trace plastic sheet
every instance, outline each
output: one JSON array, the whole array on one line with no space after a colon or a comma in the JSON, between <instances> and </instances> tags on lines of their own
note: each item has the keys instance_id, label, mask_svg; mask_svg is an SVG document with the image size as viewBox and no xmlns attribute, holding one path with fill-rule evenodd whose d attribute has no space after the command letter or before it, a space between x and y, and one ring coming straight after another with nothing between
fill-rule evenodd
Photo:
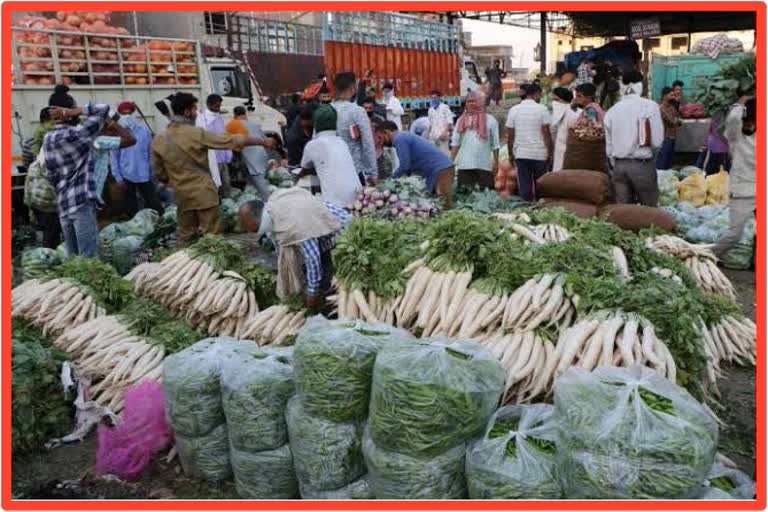
<instances>
[{"instance_id":1,"label":"plastic sheet","mask_svg":"<svg viewBox=\"0 0 768 512\"><path fill-rule=\"evenodd\" d=\"M659 192L659 206L671 206L678 202L678 194L679 180L674 170L657 170L657 180Z\"/></svg>"},{"instance_id":2,"label":"plastic sheet","mask_svg":"<svg viewBox=\"0 0 768 512\"><path fill-rule=\"evenodd\" d=\"M259 351L247 356L229 361L222 366L221 377L222 405L228 426L230 443L234 450L251 453L279 448L288 442L288 435L285 420L285 410L287 402L294 393L293 368L286 356L272 355Z\"/></svg>"},{"instance_id":3,"label":"plastic sheet","mask_svg":"<svg viewBox=\"0 0 768 512\"><path fill-rule=\"evenodd\" d=\"M37 279L41 277L48 271L61 262L60 254L55 250L47 248L37 248L24 251L21 258L21 266L23 271L24 279Z\"/></svg>"},{"instance_id":4,"label":"plastic sheet","mask_svg":"<svg viewBox=\"0 0 768 512\"><path fill-rule=\"evenodd\" d=\"M299 485L300 492L302 499L309 500L356 500L373 499L372 489L371 491L368 474L346 486L336 490L326 491L317 491L305 485Z\"/></svg>"},{"instance_id":5,"label":"plastic sheet","mask_svg":"<svg viewBox=\"0 0 768 512\"><path fill-rule=\"evenodd\" d=\"M475 342L428 339L421 342L382 350L375 363L369 421L373 438L379 448L419 456L431 456L439 454L481 435L490 417L496 408L503 389L504 373L496 359Z\"/></svg>"},{"instance_id":6,"label":"plastic sheet","mask_svg":"<svg viewBox=\"0 0 768 512\"><path fill-rule=\"evenodd\" d=\"M748 220L743 229L741 238L733 248L723 255L722 262L725 267L730 269L743 270L749 269L752 265L754 255L755 233L756 224L754 216Z\"/></svg>"},{"instance_id":7,"label":"plastic sheet","mask_svg":"<svg viewBox=\"0 0 768 512\"><path fill-rule=\"evenodd\" d=\"M397 452L384 450L374 442L367 428L363 440L363 449L373 495L378 499L462 499L467 497L465 474L465 446L461 445L433 457L424 458L414 457Z\"/></svg>"},{"instance_id":8,"label":"plastic sheet","mask_svg":"<svg viewBox=\"0 0 768 512\"><path fill-rule=\"evenodd\" d=\"M294 355L297 394L302 398L303 405L309 413L339 422L364 420L367 416L374 362L379 348L413 339L406 331L383 324L369 324L361 321L327 320L319 315L309 319L297 336Z\"/></svg>"},{"instance_id":9,"label":"plastic sheet","mask_svg":"<svg viewBox=\"0 0 768 512\"><path fill-rule=\"evenodd\" d=\"M129 235L118 239L112 242L110 248L110 262L121 275L126 274L136 265L138 257L141 252L144 240L142 236Z\"/></svg>"},{"instance_id":10,"label":"plastic sheet","mask_svg":"<svg viewBox=\"0 0 768 512\"><path fill-rule=\"evenodd\" d=\"M556 474L555 450L558 434L552 406L545 404L507 406L499 409L490 420L483 439L468 445L466 457L466 468L469 496L473 499L557 499L562 497L562 490Z\"/></svg>"},{"instance_id":11,"label":"plastic sheet","mask_svg":"<svg viewBox=\"0 0 768 512\"><path fill-rule=\"evenodd\" d=\"M287 444L274 450L263 451L252 453L232 449L230 454L232 469L237 491L240 497L247 499L293 499L299 495L298 484L293 467L293 461L291 451Z\"/></svg>"},{"instance_id":12,"label":"plastic sheet","mask_svg":"<svg viewBox=\"0 0 768 512\"><path fill-rule=\"evenodd\" d=\"M153 454L164 448L170 443L171 435L165 417L161 383L151 380L130 387L125 391L124 400L125 405L119 424L114 427L100 425L98 429L98 443L96 468L99 473L112 474L129 481L138 478L149 463Z\"/></svg>"},{"instance_id":13,"label":"plastic sheet","mask_svg":"<svg viewBox=\"0 0 768 512\"><path fill-rule=\"evenodd\" d=\"M318 491L335 490L348 485L366 472L365 464L362 454L362 440L363 424L358 422L339 423L308 414L305 410L299 397L295 396L289 401L286 416L290 445L294 458L294 465L298 479L302 484Z\"/></svg>"},{"instance_id":14,"label":"plastic sheet","mask_svg":"<svg viewBox=\"0 0 768 512\"><path fill-rule=\"evenodd\" d=\"M693 496L713 465L718 437L718 428L713 414L683 389L649 368L636 366L629 368L601 367L591 372L573 367L555 381L554 402L560 437L557 454L566 498L581 499L683 498Z\"/></svg>"},{"instance_id":15,"label":"plastic sheet","mask_svg":"<svg viewBox=\"0 0 768 512\"><path fill-rule=\"evenodd\" d=\"M175 434L175 444L182 467L188 477L217 481L229 479L232 475L230 460L227 428L223 423L204 436L198 437L188 437Z\"/></svg>"}]
</instances>

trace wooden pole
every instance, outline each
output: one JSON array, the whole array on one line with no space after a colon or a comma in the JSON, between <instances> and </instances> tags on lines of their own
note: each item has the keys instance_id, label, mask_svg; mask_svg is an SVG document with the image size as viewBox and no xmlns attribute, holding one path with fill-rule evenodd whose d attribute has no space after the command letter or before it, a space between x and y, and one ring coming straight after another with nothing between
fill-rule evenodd
<instances>
[{"instance_id":1,"label":"wooden pole","mask_svg":"<svg viewBox=\"0 0 768 512\"><path fill-rule=\"evenodd\" d=\"M543 11L540 14L540 44L541 48L540 55L540 71L542 75L546 75L547 67L547 61L546 63L547 55L546 47L547 43L547 13Z\"/></svg>"}]
</instances>

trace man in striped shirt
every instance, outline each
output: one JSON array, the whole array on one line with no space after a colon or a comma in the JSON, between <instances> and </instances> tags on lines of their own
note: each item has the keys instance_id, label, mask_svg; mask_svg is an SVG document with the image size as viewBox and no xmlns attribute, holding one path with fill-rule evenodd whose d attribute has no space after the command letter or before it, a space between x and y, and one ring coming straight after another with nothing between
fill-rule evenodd
<instances>
[{"instance_id":1,"label":"man in striped shirt","mask_svg":"<svg viewBox=\"0 0 768 512\"><path fill-rule=\"evenodd\" d=\"M315 310L321 309L326 294L330 291L333 273L331 254L337 235L351 220L350 213L336 205L320 200L304 189L295 187L274 192L266 204L259 201L252 201L242 206L239 213L242 227L245 231L256 233L258 238L265 234L274 240L278 248L278 279L277 292L280 299L302 293L306 307Z\"/></svg>"}]
</instances>

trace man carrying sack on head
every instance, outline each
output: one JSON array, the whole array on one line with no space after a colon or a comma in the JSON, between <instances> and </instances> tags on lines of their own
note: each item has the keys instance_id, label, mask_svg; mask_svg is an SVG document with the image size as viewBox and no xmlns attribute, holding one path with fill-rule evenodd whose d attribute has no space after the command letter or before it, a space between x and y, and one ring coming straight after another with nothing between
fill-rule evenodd
<instances>
[{"instance_id":1,"label":"man carrying sack on head","mask_svg":"<svg viewBox=\"0 0 768 512\"><path fill-rule=\"evenodd\" d=\"M336 235L351 221L351 216L346 210L328 202L324 202L304 189L295 187L274 192L266 204L259 201L252 201L242 206L239 212L240 220L244 231L257 233L257 239L264 235L269 236L278 246L277 295L281 300L302 293L306 307L318 311L323 303L324 298L331 288L333 272L331 252L335 245Z\"/></svg>"},{"instance_id":2,"label":"man carrying sack on head","mask_svg":"<svg viewBox=\"0 0 768 512\"><path fill-rule=\"evenodd\" d=\"M220 216L218 191L211 176L208 155L208 150L231 149L241 150L244 146L260 145L268 148L273 145L273 139L210 132L195 125L197 114L197 97L186 93L177 93L171 100L172 117L166 132L158 135L154 138L151 149L152 167L159 180L169 182L175 191L177 208L178 240L179 245L184 245L199 234L218 233Z\"/></svg>"}]
</instances>

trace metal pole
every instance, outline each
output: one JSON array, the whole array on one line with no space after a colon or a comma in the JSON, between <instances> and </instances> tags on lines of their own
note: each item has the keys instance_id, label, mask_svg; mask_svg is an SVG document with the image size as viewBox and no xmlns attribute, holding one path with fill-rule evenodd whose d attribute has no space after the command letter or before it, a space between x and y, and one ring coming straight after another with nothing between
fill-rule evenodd
<instances>
[{"instance_id":1,"label":"metal pole","mask_svg":"<svg viewBox=\"0 0 768 512\"><path fill-rule=\"evenodd\" d=\"M542 75L546 75L547 67L547 61L546 63L547 55L546 47L547 41L547 13L543 11L540 14L540 45L541 49L540 54L540 70Z\"/></svg>"}]
</instances>

